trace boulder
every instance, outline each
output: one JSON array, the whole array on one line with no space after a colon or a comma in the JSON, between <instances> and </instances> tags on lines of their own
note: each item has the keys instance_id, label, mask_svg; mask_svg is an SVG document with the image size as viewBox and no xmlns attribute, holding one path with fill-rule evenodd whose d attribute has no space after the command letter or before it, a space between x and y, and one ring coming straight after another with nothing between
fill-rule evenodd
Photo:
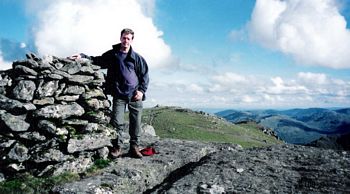
<instances>
[{"instance_id":1,"label":"boulder","mask_svg":"<svg viewBox=\"0 0 350 194\"><path fill-rule=\"evenodd\" d=\"M40 117L48 119L64 119L68 118L72 116L82 116L85 112L83 108L77 103L73 102L73 103L65 105L59 105L61 104L55 105L49 105L39 109L34 112L33 115L35 117Z\"/></svg>"},{"instance_id":2,"label":"boulder","mask_svg":"<svg viewBox=\"0 0 350 194\"><path fill-rule=\"evenodd\" d=\"M105 134L93 133L91 134L87 134L81 135L75 138L71 138L69 139L67 149L68 153L73 153L82 151L87 150L96 150L104 147L107 146L111 147L112 146L111 141L111 137Z\"/></svg>"},{"instance_id":3,"label":"boulder","mask_svg":"<svg viewBox=\"0 0 350 194\"><path fill-rule=\"evenodd\" d=\"M9 159L12 160L19 162L23 162L29 159L30 156L28 154L28 148L23 145L16 143L13 148L9 151L8 156Z\"/></svg>"},{"instance_id":4,"label":"boulder","mask_svg":"<svg viewBox=\"0 0 350 194\"><path fill-rule=\"evenodd\" d=\"M0 111L0 123L4 123L4 124L10 131L17 132L26 131L29 129L30 125L30 124L26 122L22 116L15 116L9 113L3 112L1 113Z\"/></svg>"},{"instance_id":5,"label":"boulder","mask_svg":"<svg viewBox=\"0 0 350 194\"><path fill-rule=\"evenodd\" d=\"M33 96L36 89L36 86L34 82L30 80L20 80L16 85L13 90L12 93L14 98L18 100L29 101L33 99Z\"/></svg>"}]
</instances>

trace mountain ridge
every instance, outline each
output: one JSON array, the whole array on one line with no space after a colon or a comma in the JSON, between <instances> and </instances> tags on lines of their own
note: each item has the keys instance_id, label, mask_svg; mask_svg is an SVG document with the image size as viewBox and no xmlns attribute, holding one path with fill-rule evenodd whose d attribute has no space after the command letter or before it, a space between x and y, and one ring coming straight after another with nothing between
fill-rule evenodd
<instances>
[{"instance_id":1,"label":"mountain ridge","mask_svg":"<svg viewBox=\"0 0 350 194\"><path fill-rule=\"evenodd\" d=\"M309 108L305 109L297 108L296 109L280 110L266 109L268 110L253 110L251 111L247 110L243 111L235 110L227 110L216 113L218 115L234 123L238 123L244 121L254 121L263 126L273 129L281 139L289 143L300 144L307 144L320 138L326 136L339 136L347 134L350 132L350 108L329 109L321 108Z\"/></svg>"}]
</instances>

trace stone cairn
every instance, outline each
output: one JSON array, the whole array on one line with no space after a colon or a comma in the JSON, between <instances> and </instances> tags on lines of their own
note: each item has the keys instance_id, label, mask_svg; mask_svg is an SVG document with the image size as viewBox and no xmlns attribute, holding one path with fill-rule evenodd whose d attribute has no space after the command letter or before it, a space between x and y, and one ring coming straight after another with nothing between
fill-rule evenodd
<instances>
[{"instance_id":1,"label":"stone cairn","mask_svg":"<svg viewBox=\"0 0 350 194\"><path fill-rule=\"evenodd\" d=\"M36 176L44 176L59 175L65 172L79 173L84 171L93 165L94 159L106 159L108 155L108 146L112 146L110 140L116 136L114 131L108 124L110 119L109 115L111 103L103 92L103 85L105 81L105 77L99 66L93 65L90 60L84 59L74 61L64 58L60 58L53 56L47 56L40 58L31 53L26 55L26 60L14 61L12 69L0 72L0 181L22 172L29 172Z\"/></svg>"}]
</instances>

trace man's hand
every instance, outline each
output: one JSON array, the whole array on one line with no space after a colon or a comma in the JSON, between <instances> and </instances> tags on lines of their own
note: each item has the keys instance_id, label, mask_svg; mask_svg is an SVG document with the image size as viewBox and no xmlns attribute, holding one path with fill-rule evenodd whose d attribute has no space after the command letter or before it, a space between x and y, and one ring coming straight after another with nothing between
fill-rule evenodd
<instances>
[{"instance_id":1,"label":"man's hand","mask_svg":"<svg viewBox=\"0 0 350 194\"><path fill-rule=\"evenodd\" d=\"M81 59L81 55L79 54L75 54L67 58L73 60Z\"/></svg>"},{"instance_id":2,"label":"man's hand","mask_svg":"<svg viewBox=\"0 0 350 194\"><path fill-rule=\"evenodd\" d=\"M140 91L137 90L133 98L133 100L138 101L138 100L142 100L144 94Z\"/></svg>"}]
</instances>

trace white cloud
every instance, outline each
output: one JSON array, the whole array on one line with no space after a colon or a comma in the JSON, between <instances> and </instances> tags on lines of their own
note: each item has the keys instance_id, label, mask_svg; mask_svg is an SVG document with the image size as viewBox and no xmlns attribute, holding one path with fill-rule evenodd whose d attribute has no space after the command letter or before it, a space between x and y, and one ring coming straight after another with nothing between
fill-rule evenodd
<instances>
[{"instance_id":1,"label":"white cloud","mask_svg":"<svg viewBox=\"0 0 350 194\"><path fill-rule=\"evenodd\" d=\"M225 73L213 76L212 79L216 82L220 84L225 86L229 85L238 84L246 83L248 82L248 78L244 76L234 73L231 72L227 72Z\"/></svg>"},{"instance_id":2,"label":"white cloud","mask_svg":"<svg viewBox=\"0 0 350 194\"><path fill-rule=\"evenodd\" d=\"M138 0L136 1L140 4L144 14L147 16L152 17L154 13L155 5L155 0Z\"/></svg>"},{"instance_id":3,"label":"white cloud","mask_svg":"<svg viewBox=\"0 0 350 194\"><path fill-rule=\"evenodd\" d=\"M44 6L31 7L37 15L38 21L35 27L35 43L40 54L44 55L48 54L63 57L69 56L75 53L82 52L91 55L100 55L111 48L111 45L119 42L120 32L125 27L132 28L135 32L134 47L136 51L143 55L149 64L150 68L171 65L168 60L172 60L171 53L171 48L166 44L162 38L163 33L155 25L150 15L154 8L154 1L132 0L125 1L123 0L93 0L89 1L79 0L69 0L51 1L43 0Z\"/></svg>"},{"instance_id":4,"label":"white cloud","mask_svg":"<svg viewBox=\"0 0 350 194\"><path fill-rule=\"evenodd\" d=\"M299 72L297 76L297 81L301 84L302 84L308 89L309 93L310 94L314 96L324 96L325 98L330 97L338 96L339 97L345 97L349 98L350 94L350 82L343 80L329 77L325 74L314 73L308 72Z\"/></svg>"},{"instance_id":5,"label":"white cloud","mask_svg":"<svg viewBox=\"0 0 350 194\"><path fill-rule=\"evenodd\" d=\"M146 106L153 106L157 104L178 106L194 108L239 108L247 109L254 108L267 108L320 107L350 106L350 82L342 79L332 77L328 75L310 72L300 72L288 79L280 76L272 77L243 76L232 72L225 72L209 77L208 83L202 83L199 81L187 79L176 80L176 77L181 77L176 72L173 79L169 79L167 83L160 80L151 86L148 95L150 101L146 101Z\"/></svg>"},{"instance_id":6,"label":"white cloud","mask_svg":"<svg viewBox=\"0 0 350 194\"><path fill-rule=\"evenodd\" d=\"M11 69L12 67L12 63L4 60L3 57L1 50L0 53L0 70L4 70Z\"/></svg>"},{"instance_id":7,"label":"white cloud","mask_svg":"<svg viewBox=\"0 0 350 194\"><path fill-rule=\"evenodd\" d=\"M271 78L272 83L274 83L271 86L267 87L265 92L273 94L284 94L282 95L289 94L296 94L305 93L307 92L307 88L304 86L299 84L292 81L288 82L286 82L280 77L273 77L275 78Z\"/></svg>"},{"instance_id":8,"label":"white cloud","mask_svg":"<svg viewBox=\"0 0 350 194\"><path fill-rule=\"evenodd\" d=\"M27 47L26 43L22 42L21 42L19 47L23 49Z\"/></svg>"},{"instance_id":9,"label":"white cloud","mask_svg":"<svg viewBox=\"0 0 350 194\"><path fill-rule=\"evenodd\" d=\"M203 86L199 84L189 82L187 85L183 83L174 81L173 83L164 83L166 82L152 84L148 91L147 96L148 99L152 99L145 101L145 107L150 107L154 106L158 104L163 105L171 106L192 107L190 108L199 107L207 107L208 103L208 96L204 92Z\"/></svg>"},{"instance_id":10,"label":"white cloud","mask_svg":"<svg viewBox=\"0 0 350 194\"><path fill-rule=\"evenodd\" d=\"M298 78L299 79L305 83L316 84L326 84L328 80L326 75L324 74L319 73L303 72L299 72L297 76Z\"/></svg>"},{"instance_id":11,"label":"white cloud","mask_svg":"<svg viewBox=\"0 0 350 194\"><path fill-rule=\"evenodd\" d=\"M297 62L335 68L350 68L350 31L346 27L346 20L340 13L335 0L287 0L283 1L279 0L257 0L248 27L251 38L266 47L280 51L293 57Z\"/></svg>"},{"instance_id":12,"label":"white cloud","mask_svg":"<svg viewBox=\"0 0 350 194\"><path fill-rule=\"evenodd\" d=\"M205 94L211 103L215 102L214 104L220 107L251 108L278 108L305 107L350 106L350 82L345 80L331 77L325 74L309 72L299 72L293 77L288 79L278 76L270 78L245 75L245 76L230 72L224 72L224 73L213 76L209 85L202 85L203 90L209 92ZM210 103L206 104L210 107Z\"/></svg>"},{"instance_id":13,"label":"white cloud","mask_svg":"<svg viewBox=\"0 0 350 194\"><path fill-rule=\"evenodd\" d=\"M242 100L242 102L247 103L251 103L259 101L258 100L256 97L256 96L243 95Z\"/></svg>"},{"instance_id":14,"label":"white cloud","mask_svg":"<svg viewBox=\"0 0 350 194\"><path fill-rule=\"evenodd\" d=\"M193 84L188 85L187 89L189 92L198 93L202 93L204 90L202 87L197 84L191 83Z\"/></svg>"}]
</instances>

